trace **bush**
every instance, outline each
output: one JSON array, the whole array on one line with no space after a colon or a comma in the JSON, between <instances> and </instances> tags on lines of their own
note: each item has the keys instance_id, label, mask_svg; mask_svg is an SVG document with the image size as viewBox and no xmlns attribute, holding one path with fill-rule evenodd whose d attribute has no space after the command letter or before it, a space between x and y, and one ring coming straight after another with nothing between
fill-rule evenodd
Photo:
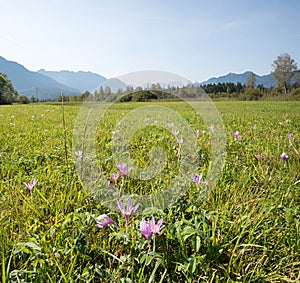
<instances>
[{"instance_id":1,"label":"bush","mask_svg":"<svg viewBox=\"0 0 300 283\"><path fill-rule=\"evenodd\" d=\"M296 100L300 100L300 87L293 89L290 93L291 98Z\"/></svg>"},{"instance_id":2,"label":"bush","mask_svg":"<svg viewBox=\"0 0 300 283\"><path fill-rule=\"evenodd\" d=\"M21 104L28 104L29 103L29 99L25 96L20 96L18 100Z\"/></svg>"},{"instance_id":3,"label":"bush","mask_svg":"<svg viewBox=\"0 0 300 283\"><path fill-rule=\"evenodd\" d=\"M260 89L255 89L247 88L243 94L241 96L241 100L258 100L262 97L262 93L258 90Z\"/></svg>"}]
</instances>

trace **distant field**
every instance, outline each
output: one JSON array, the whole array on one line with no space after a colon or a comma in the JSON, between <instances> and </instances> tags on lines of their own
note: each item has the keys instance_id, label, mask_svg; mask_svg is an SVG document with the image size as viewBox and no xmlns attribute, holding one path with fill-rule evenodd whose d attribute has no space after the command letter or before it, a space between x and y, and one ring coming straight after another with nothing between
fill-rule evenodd
<instances>
[{"instance_id":1,"label":"distant field","mask_svg":"<svg viewBox=\"0 0 300 283\"><path fill-rule=\"evenodd\" d=\"M207 198L198 198L202 183L198 186L191 181L187 193L168 208L154 213L155 219L163 219L163 227L160 234L148 242L140 231L140 223L143 218L150 221L152 214L138 210L130 216L127 225L121 212L107 209L103 201L96 201L91 197L82 183L73 163L72 140L73 129L81 104L40 104L0 106L0 220L1 224L0 241L2 282L259 282L296 282L300 280L300 102L220 102L215 102L226 131L226 158L222 176ZM141 195L154 193L167 187L178 174L184 173L177 163L183 157L178 151L180 146L179 138L183 138L182 147L187 140L179 135L177 140L171 132L177 125L163 129L155 126L155 117L149 117L144 130L137 131L130 139L129 152L140 168L147 168L150 162L148 154L153 146L157 145L164 149L167 159L167 164L159 175L147 181L136 180L126 175L111 185L128 193ZM157 103L118 103L106 112L98 127L96 139L100 169L108 176L117 172L112 145L112 134L121 118L137 107L155 105L169 107L182 116L192 130L198 130L196 154L200 160L196 175L202 174L204 183L210 163L211 151L210 130L188 105L182 102L161 102ZM100 229L95 227L96 217L103 214L109 215L114 222ZM22 182L30 182L33 178L37 181L31 192Z\"/></svg>"}]
</instances>

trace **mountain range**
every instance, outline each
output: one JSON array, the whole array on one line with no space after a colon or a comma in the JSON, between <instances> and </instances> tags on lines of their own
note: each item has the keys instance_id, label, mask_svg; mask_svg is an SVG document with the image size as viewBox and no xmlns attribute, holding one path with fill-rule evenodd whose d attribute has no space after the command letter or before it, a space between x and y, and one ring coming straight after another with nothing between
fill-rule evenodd
<instances>
[{"instance_id":1,"label":"mountain range","mask_svg":"<svg viewBox=\"0 0 300 283\"><path fill-rule=\"evenodd\" d=\"M43 69L40 70L36 72L38 73L51 78L60 83L67 86L71 86L76 89L80 91L82 93L86 91L93 92L97 87L98 89L99 85L107 81L108 80L104 77L95 73L89 72L80 71L76 72L64 70L65 71L47 71Z\"/></svg>"},{"instance_id":2,"label":"mountain range","mask_svg":"<svg viewBox=\"0 0 300 283\"><path fill-rule=\"evenodd\" d=\"M225 75L218 77L214 77L207 80L203 82L199 83L199 85L211 84L226 83L231 82L236 84L239 82L242 84L246 84L249 74L253 72L249 71L246 71L246 72L240 74L232 73L231 72ZM276 85L276 81L274 79L271 74L265 75L260 76L260 75L255 74L255 79L256 85L263 85L263 86L268 88L272 87Z\"/></svg>"},{"instance_id":3,"label":"mountain range","mask_svg":"<svg viewBox=\"0 0 300 283\"><path fill-rule=\"evenodd\" d=\"M37 96L41 99L51 99L55 98L62 92L68 95L75 95L80 93L79 89L72 88L74 87L64 85L49 77L41 74L37 72L30 71L23 66L15 62L9 61L0 56L0 72L5 73L11 81L15 89L18 91L20 95L24 95L28 97Z\"/></svg>"},{"instance_id":4,"label":"mountain range","mask_svg":"<svg viewBox=\"0 0 300 283\"><path fill-rule=\"evenodd\" d=\"M14 87L20 95L24 95L28 97L34 96L41 100L48 99L53 99L57 97L62 93L68 96L75 95L79 95L86 91L93 93L96 89L110 87L111 91L115 92L119 89L125 90L128 85L133 86L137 86L137 75L143 75L143 84L138 84L143 87L159 82L161 86L165 87L169 85L180 86L186 85L189 81L183 79L176 75L173 77L177 79L172 82L170 75L172 73L156 71L144 71L133 73L117 78L112 78L108 79L96 73L80 71L76 72L64 70L65 71L47 71L44 69L34 72L27 69L22 65L16 62L9 61L0 56L0 72L5 73L11 81ZM202 82L195 82L200 85L224 83L228 82L245 84L251 71L247 71L241 74L231 73L218 77L214 77ZM271 74L260 76L255 74L256 85L260 84L266 87L270 87L275 86L275 81ZM154 81L145 82L145 73L147 78ZM141 77L139 77L139 82L142 82ZM162 81L157 81L160 77Z\"/></svg>"}]
</instances>

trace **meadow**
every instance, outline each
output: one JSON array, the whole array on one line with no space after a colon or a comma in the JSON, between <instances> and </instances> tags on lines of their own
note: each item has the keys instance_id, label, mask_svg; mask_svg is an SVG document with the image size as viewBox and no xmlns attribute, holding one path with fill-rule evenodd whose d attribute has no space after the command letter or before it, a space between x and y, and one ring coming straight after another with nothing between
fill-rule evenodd
<instances>
[{"instance_id":1,"label":"meadow","mask_svg":"<svg viewBox=\"0 0 300 283\"><path fill-rule=\"evenodd\" d=\"M186 137L174 134L175 126L170 124L164 128L156 127L154 118L130 138L129 153L141 169L150 165L147 153L157 144L166 152L167 164L157 176L148 180L136 180L119 167L120 163L113 151L113 137L120 119L135 108L155 104L172 109L184 118L195 133L196 155L199 161L198 171L194 173L198 180L191 178L187 192L168 207L154 211L143 211L141 207L127 211L121 207L114 210L108 208L103 198L94 198L84 185L74 163L82 158L82 152L77 152L75 157L72 148L73 129L81 104L40 104L0 106L0 214L1 272L2 282L200 282L299 282L300 276L300 102L266 101L257 102L219 101L214 103L220 113L226 134L226 153L222 175L207 197L199 197L199 191L205 184L211 156L210 129L184 102L115 103L105 114L97 130L96 140L100 169L107 175L107 186L120 189L129 194L145 195L154 193L167 187L182 170L177 162L184 157L180 152L180 145L186 143ZM152 215L157 221L153 231L151 224Z\"/></svg>"}]
</instances>

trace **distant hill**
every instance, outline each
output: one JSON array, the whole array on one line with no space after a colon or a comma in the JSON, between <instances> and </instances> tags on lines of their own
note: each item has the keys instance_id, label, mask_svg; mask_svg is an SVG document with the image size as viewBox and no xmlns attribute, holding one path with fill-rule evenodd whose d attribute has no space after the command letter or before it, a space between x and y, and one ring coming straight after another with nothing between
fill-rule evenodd
<instances>
[{"instance_id":1,"label":"distant hill","mask_svg":"<svg viewBox=\"0 0 300 283\"><path fill-rule=\"evenodd\" d=\"M40 99L52 99L58 97L62 91L66 95L75 95L80 94L79 90L65 85L57 82L53 79L43 75L39 73L30 71L23 66L15 62L9 61L0 56L0 71L6 74L11 81L14 87L19 93L21 95L26 95L27 97L36 96Z\"/></svg>"},{"instance_id":2,"label":"distant hill","mask_svg":"<svg viewBox=\"0 0 300 283\"><path fill-rule=\"evenodd\" d=\"M83 93L83 92L88 91L92 93L99 85L107 81L108 80L104 77L95 73L89 72L80 71L76 72L64 70L62 71L47 71L43 69L42 69L37 72L43 75L47 76L57 81L58 82L68 86L79 90Z\"/></svg>"},{"instance_id":3,"label":"distant hill","mask_svg":"<svg viewBox=\"0 0 300 283\"><path fill-rule=\"evenodd\" d=\"M240 82L241 84L245 84L249 75L252 72L248 71L245 72L241 74L231 73L231 72L226 75L218 77L214 77L207 80L198 84L201 84L199 85L210 84L226 83L231 82L236 84L236 83ZM260 76L255 74L256 84L256 85L260 84L267 88L271 87L275 87L276 83L271 74Z\"/></svg>"}]
</instances>

